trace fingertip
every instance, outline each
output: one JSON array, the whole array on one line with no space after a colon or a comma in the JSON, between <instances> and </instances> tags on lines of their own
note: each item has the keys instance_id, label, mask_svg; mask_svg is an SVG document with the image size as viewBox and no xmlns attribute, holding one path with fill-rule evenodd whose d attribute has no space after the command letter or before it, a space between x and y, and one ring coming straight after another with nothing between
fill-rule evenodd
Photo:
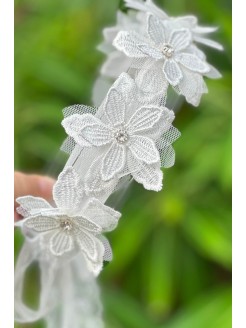
<instances>
[{"instance_id":1,"label":"fingertip","mask_svg":"<svg viewBox=\"0 0 246 328\"><path fill-rule=\"evenodd\" d=\"M40 190L40 196L45 197L43 198L50 199L52 196L52 192L55 181L53 178L46 176L40 176L38 179L38 187Z\"/></svg>"}]
</instances>

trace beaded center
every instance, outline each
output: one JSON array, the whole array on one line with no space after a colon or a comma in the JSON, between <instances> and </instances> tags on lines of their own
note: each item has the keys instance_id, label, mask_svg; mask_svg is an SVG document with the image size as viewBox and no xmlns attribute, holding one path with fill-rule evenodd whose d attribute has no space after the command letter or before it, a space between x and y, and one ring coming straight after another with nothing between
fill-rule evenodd
<instances>
[{"instance_id":1,"label":"beaded center","mask_svg":"<svg viewBox=\"0 0 246 328\"><path fill-rule=\"evenodd\" d=\"M70 231L72 229L72 225L71 221L67 220L65 220L60 223L60 227L65 231Z\"/></svg>"},{"instance_id":2,"label":"beaded center","mask_svg":"<svg viewBox=\"0 0 246 328\"><path fill-rule=\"evenodd\" d=\"M165 44L162 48L161 50L164 55L168 58L171 58L173 56L174 52L174 51L173 47L167 44Z\"/></svg>"},{"instance_id":3,"label":"beaded center","mask_svg":"<svg viewBox=\"0 0 246 328\"><path fill-rule=\"evenodd\" d=\"M121 144L123 144L127 142L129 138L129 136L126 130L124 129L119 129L115 134L114 136L117 142Z\"/></svg>"}]
</instances>

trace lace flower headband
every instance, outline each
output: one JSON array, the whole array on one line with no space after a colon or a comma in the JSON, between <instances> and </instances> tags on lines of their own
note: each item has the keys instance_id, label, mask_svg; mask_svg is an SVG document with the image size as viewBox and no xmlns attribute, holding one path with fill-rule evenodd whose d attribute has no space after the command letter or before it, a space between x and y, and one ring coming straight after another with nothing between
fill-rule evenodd
<instances>
[{"instance_id":1,"label":"lace flower headband","mask_svg":"<svg viewBox=\"0 0 246 328\"><path fill-rule=\"evenodd\" d=\"M168 168L175 164L175 153L172 145L180 136L180 132L172 125L175 118L174 111L168 108L170 89L174 89L178 95L183 95L188 103L198 107L202 95L208 91L203 78L220 78L220 73L207 62L205 54L197 47L199 43L221 50L222 46L207 37L215 28L199 26L194 16L170 17L150 0L125 0L125 4L131 11L127 14L118 11L116 26L104 30L104 42L99 46L100 50L107 54L107 58L101 69L101 76L94 86L94 102L96 106L99 98L103 99L97 108L80 105L76 105L65 108L62 124L68 136L61 148L70 155L53 189L53 205L41 198L30 196L21 197L16 200L20 205L17 210L24 218L15 225L20 227L26 239L16 265L15 287L16 291L16 321L29 322L42 318L46 319L48 327L58 327L57 322L61 323L59 327L103 327L99 295L95 278L103 268L103 261L112 261L112 251L108 241L103 234L115 229L121 216L119 212L105 204L110 195L133 179L149 190L160 191L163 186L163 172L161 168ZM22 298L23 282L26 269L34 261L38 261L41 274L40 306L38 310L33 310L25 305ZM61 307L64 313L59 315ZM81 316L82 309L87 309ZM102 90L102 80L105 86Z\"/></svg>"}]
</instances>

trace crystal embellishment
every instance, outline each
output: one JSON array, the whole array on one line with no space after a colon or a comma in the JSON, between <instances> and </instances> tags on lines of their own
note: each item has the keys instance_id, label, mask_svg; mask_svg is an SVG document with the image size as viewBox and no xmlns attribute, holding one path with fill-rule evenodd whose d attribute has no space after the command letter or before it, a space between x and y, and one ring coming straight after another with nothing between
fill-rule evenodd
<instances>
[{"instance_id":1,"label":"crystal embellishment","mask_svg":"<svg viewBox=\"0 0 246 328\"><path fill-rule=\"evenodd\" d=\"M72 228L72 224L70 220L63 220L65 221L61 221L60 226L64 231L70 231Z\"/></svg>"},{"instance_id":2,"label":"crystal embellishment","mask_svg":"<svg viewBox=\"0 0 246 328\"><path fill-rule=\"evenodd\" d=\"M170 58L173 56L174 52L174 48L171 46L167 44L165 44L162 48L161 50L162 52L165 56L165 57Z\"/></svg>"},{"instance_id":3,"label":"crystal embellishment","mask_svg":"<svg viewBox=\"0 0 246 328\"><path fill-rule=\"evenodd\" d=\"M117 142L121 144L123 144L127 142L129 138L129 136L126 130L124 129L120 129L114 134L116 135L114 135Z\"/></svg>"}]
</instances>

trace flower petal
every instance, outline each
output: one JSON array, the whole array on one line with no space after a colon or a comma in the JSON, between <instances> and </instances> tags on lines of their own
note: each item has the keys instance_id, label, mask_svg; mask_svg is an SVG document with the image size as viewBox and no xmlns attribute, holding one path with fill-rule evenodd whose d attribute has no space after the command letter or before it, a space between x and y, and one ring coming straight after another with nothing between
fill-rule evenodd
<instances>
[{"instance_id":1,"label":"flower petal","mask_svg":"<svg viewBox=\"0 0 246 328\"><path fill-rule=\"evenodd\" d=\"M91 234L87 232L83 231L76 237L77 242L80 248L83 252L85 252L87 257L94 262L96 262L101 259L99 258L102 256L103 256L104 251L102 243L96 237Z\"/></svg>"},{"instance_id":2,"label":"flower petal","mask_svg":"<svg viewBox=\"0 0 246 328\"><path fill-rule=\"evenodd\" d=\"M73 167L66 167L60 174L57 181L54 186L53 189L53 197L56 204L58 208L65 209L75 209L78 205L81 199L83 192L82 188L78 188L79 177L77 173Z\"/></svg>"},{"instance_id":3,"label":"flower petal","mask_svg":"<svg viewBox=\"0 0 246 328\"><path fill-rule=\"evenodd\" d=\"M104 154L95 159L90 166L90 167L86 174L85 179L84 189L87 196L94 196L98 197L100 196L104 196L106 191L110 194L110 190L112 192L116 186L118 182L118 179L112 179L108 181L103 181L101 175L102 159L104 156Z\"/></svg>"},{"instance_id":4,"label":"flower petal","mask_svg":"<svg viewBox=\"0 0 246 328\"><path fill-rule=\"evenodd\" d=\"M136 132L144 131L153 127L160 119L163 113L163 109L161 107L153 106L147 106L145 107L140 107L132 116L129 122L128 123L128 131L133 133Z\"/></svg>"},{"instance_id":5,"label":"flower petal","mask_svg":"<svg viewBox=\"0 0 246 328\"><path fill-rule=\"evenodd\" d=\"M179 84L178 87L178 92L185 96L186 100L194 106L198 106L200 102L201 97L203 93L207 93L207 89L205 84L203 80L203 76L201 74L193 72L189 70L184 67L182 70L183 74L183 78Z\"/></svg>"},{"instance_id":6,"label":"flower petal","mask_svg":"<svg viewBox=\"0 0 246 328\"><path fill-rule=\"evenodd\" d=\"M87 114L81 115L76 114L62 120L62 123L68 135L74 138L74 139L80 146L85 147L92 146L90 145L97 146L101 146L106 144L110 142L111 138L111 130L101 122L101 121L91 114Z\"/></svg>"},{"instance_id":7,"label":"flower petal","mask_svg":"<svg viewBox=\"0 0 246 328\"><path fill-rule=\"evenodd\" d=\"M119 143L114 142L109 150L106 154L103 159L102 167L101 169L102 179L106 181L111 179L112 178L124 168L125 162L126 153L125 148L124 146L117 144Z\"/></svg>"},{"instance_id":8,"label":"flower petal","mask_svg":"<svg viewBox=\"0 0 246 328\"><path fill-rule=\"evenodd\" d=\"M204 61L197 57L196 55L192 54L184 53L180 53L175 56L176 61L180 62L181 64L192 71L200 73L205 73L209 72L210 69L208 64Z\"/></svg>"},{"instance_id":9,"label":"flower petal","mask_svg":"<svg viewBox=\"0 0 246 328\"><path fill-rule=\"evenodd\" d=\"M194 41L198 42L205 45L221 51L225 50L224 49L224 47L222 45L215 41L207 38L205 37L201 37L197 35L194 35Z\"/></svg>"},{"instance_id":10,"label":"flower petal","mask_svg":"<svg viewBox=\"0 0 246 328\"><path fill-rule=\"evenodd\" d=\"M50 249L51 253L57 256L60 256L66 252L68 252L72 250L74 245L73 244L73 240L71 235L59 229L50 239Z\"/></svg>"},{"instance_id":11,"label":"flower petal","mask_svg":"<svg viewBox=\"0 0 246 328\"><path fill-rule=\"evenodd\" d=\"M144 188L148 190L160 191L162 188L162 184L163 174L161 170L160 169L160 164L155 164L149 165L142 162L141 164L132 156L128 158L128 162L129 168L134 179L139 183L143 184Z\"/></svg>"},{"instance_id":12,"label":"flower petal","mask_svg":"<svg viewBox=\"0 0 246 328\"><path fill-rule=\"evenodd\" d=\"M163 59L164 57L164 56L160 50L153 47L149 45L138 45L138 48L145 54L149 57L150 57L156 60Z\"/></svg>"},{"instance_id":13,"label":"flower petal","mask_svg":"<svg viewBox=\"0 0 246 328\"><path fill-rule=\"evenodd\" d=\"M182 50L188 47L192 40L192 37L190 31L187 29L178 29L180 30L175 30L171 33L169 42L168 42L175 50L175 52Z\"/></svg>"},{"instance_id":14,"label":"flower petal","mask_svg":"<svg viewBox=\"0 0 246 328\"><path fill-rule=\"evenodd\" d=\"M192 30L196 27L198 22L197 17L190 15L186 16L183 16L175 18L172 18L172 20L176 26L184 28L192 29Z\"/></svg>"},{"instance_id":15,"label":"flower petal","mask_svg":"<svg viewBox=\"0 0 246 328\"><path fill-rule=\"evenodd\" d=\"M101 235L98 238L102 243L104 247L104 252L103 259L104 261L108 261L108 262L112 261L113 257L112 249L111 248L110 244L108 240L105 236Z\"/></svg>"},{"instance_id":16,"label":"flower petal","mask_svg":"<svg viewBox=\"0 0 246 328\"><path fill-rule=\"evenodd\" d=\"M135 0L124 0L124 2L127 8L130 8L145 12L150 12L159 17L162 19L167 19L169 18L167 14L161 9L152 2L152 0L143 1Z\"/></svg>"},{"instance_id":17,"label":"flower petal","mask_svg":"<svg viewBox=\"0 0 246 328\"><path fill-rule=\"evenodd\" d=\"M166 95L167 89L169 84L164 75L162 70L163 62L161 61L157 62L152 60L150 61L152 62L144 64L144 69L140 69L137 75L135 80L137 85L139 89L138 93L135 93L135 97L137 96L139 103L146 105L151 104L149 105L164 103L165 101L164 99Z\"/></svg>"},{"instance_id":18,"label":"flower petal","mask_svg":"<svg viewBox=\"0 0 246 328\"><path fill-rule=\"evenodd\" d=\"M120 31L117 35L113 42L113 45L119 50L124 52L128 57L135 58L142 58L147 57L149 56L145 53L140 50L139 45L144 45L148 46L148 44L144 38L140 35L134 32L132 32Z\"/></svg>"},{"instance_id":19,"label":"flower petal","mask_svg":"<svg viewBox=\"0 0 246 328\"><path fill-rule=\"evenodd\" d=\"M210 69L208 73L207 73L204 75L212 79L217 79L222 77L221 73L214 67L211 65L209 65Z\"/></svg>"},{"instance_id":20,"label":"flower petal","mask_svg":"<svg viewBox=\"0 0 246 328\"><path fill-rule=\"evenodd\" d=\"M91 146L90 143L83 138L79 134L84 125L92 123L90 119L95 116L89 114L89 118L88 119L87 114L82 115L78 114L74 114L65 118L64 118L61 124L64 128L67 134L75 140L79 145L83 147L87 147Z\"/></svg>"},{"instance_id":21,"label":"flower petal","mask_svg":"<svg viewBox=\"0 0 246 328\"><path fill-rule=\"evenodd\" d=\"M107 58L103 64L101 68L101 74L106 76L108 77L117 78L122 72L126 72L129 68L131 65L132 60L123 53L117 50L110 53Z\"/></svg>"},{"instance_id":22,"label":"flower petal","mask_svg":"<svg viewBox=\"0 0 246 328\"><path fill-rule=\"evenodd\" d=\"M183 76L182 73L182 72L178 64L174 60L170 59L171 60L166 60L163 67L163 71L165 76L167 80L172 86L176 86L181 81Z\"/></svg>"},{"instance_id":23,"label":"flower petal","mask_svg":"<svg viewBox=\"0 0 246 328\"><path fill-rule=\"evenodd\" d=\"M159 153L155 145L154 141L146 137L142 136L132 136L128 146L131 152L134 156L135 158L148 164L155 163L159 161L160 159Z\"/></svg>"},{"instance_id":24,"label":"flower petal","mask_svg":"<svg viewBox=\"0 0 246 328\"><path fill-rule=\"evenodd\" d=\"M105 105L105 112L109 121L113 126L122 124L124 122L125 112L125 103L123 98L119 92L115 89L110 89L109 93L107 95Z\"/></svg>"},{"instance_id":25,"label":"flower petal","mask_svg":"<svg viewBox=\"0 0 246 328\"><path fill-rule=\"evenodd\" d=\"M103 204L98 200L94 198L93 198L88 201L88 202L85 207L84 212L84 216L90 220L92 222L101 227L103 232L110 231L112 231L117 226L119 218L121 217L121 213L120 213L109 207Z\"/></svg>"},{"instance_id":26,"label":"flower petal","mask_svg":"<svg viewBox=\"0 0 246 328\"><path fill-rule=\"evenodd\" d=\"M31 229L37 232L44 232L55 229L59 227L59 222L55 218L47 216L33 216L35 217L28 218L25 220L23 224L25 228Z\"/></svg>"},{"instance_id":27,"label":"flower petal","mask_svg":"<svg viewBox=\"0 0 246 328\"><path fill-rule=\"evenodd\" d=\"M102 232L102 229L100 225L93 222L92 221L87 219L87 218L80 216L76 216L78 217L72 217L72 220L75 226L75 229L79 229L77 230L82 231L86 230L91 233L96 234L98 234Z\"/></svg>"},{"instance_id":28,"label":"flower petal","mask_svg":"<svg viewBox=\"0 0 246 328\"><path fill-rule=\"evenodd\" d=\"M76 240L79 247L83 253L85 257L85 259L87 263L88 269L96 275L98 275L102 268L103 262L103 258L105 249L104 248L104 244L97 238L91 234L83 232L82 232L77 236Z\"/></svg>"},{"instance_id":29,"label":"flower petal","mask_svg":"<svg viewBox=\"0 0 246 328\"><path fill-rule=\"evenodd\" d=\"M166 37L165 28L161 20L159 19L155 16L151 14L150 14L147 19L147 32L149 36L154 42L156 45L165 44L167 41Z\"/></svg>"},{"instance_id":30,"label":"flower petal","mask_svg":"<svg viewBox=\"0 0 246 328\"><path fill-rule=\"evenodd\" d=\"M17 212L23 216L23 217L27 217L42 211L42 209L51 209L52 207L47 201L42 198L38 197L28 196L23 196L25 197L20 197L16 199L16 202L21 205L21 206L17 208Z\"/></svg>"},{"instance_id":31,"label":"flower petal","mask_svg":"<svg viewBox=\"0 0 246 328\"><path fill-rule=\"evenodd\" d=\"M191 44L185 51L186 53L190 53L193 54L199 58L204 61L206 61L206 57L205 53L198 48L193 44Z\"/></svg>"}]
</instances>

